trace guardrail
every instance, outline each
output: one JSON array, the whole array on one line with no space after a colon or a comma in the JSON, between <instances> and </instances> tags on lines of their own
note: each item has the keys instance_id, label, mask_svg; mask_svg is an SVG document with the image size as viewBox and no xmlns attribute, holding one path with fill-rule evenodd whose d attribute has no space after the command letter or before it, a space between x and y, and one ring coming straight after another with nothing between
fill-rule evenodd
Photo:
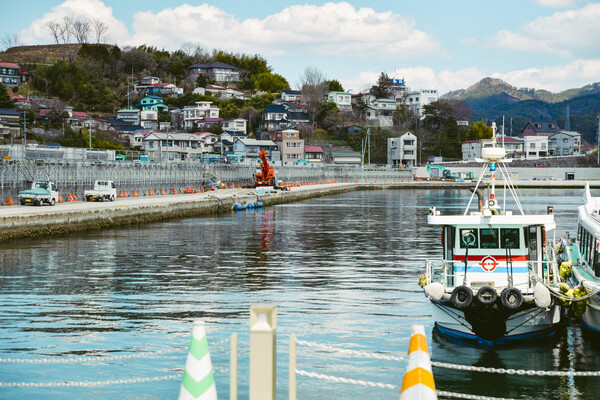
<instances>
[{"instance_id":1,"label":"guardrail","mask_svg":"<svg viewBox=\"0 0 600 400\"><path fill-rule=\"evenodd\" d=\"M290 400L297 400L297 376L359 386L387 389L399 392L401 400L410 398L435 399L439 396L462 399L487 400L515 400L510 399L451 392L436 389L431 367L463 371L524 376L587 377L600 377L600 371L547 371L482 367L430 361L423 326L413 326L407 357L400 356L378 351L360 351L297 339L293 333L289 338L289 372L288 395ZM0 387L17 388L94 387L124 385L171 380L182 380L180 398L191 398L216 399L215 376L226 376L227 371L215 370L211 364L209 347L217 348L229 342L230 346L229 391L231 400L238 400L238 336L234 332L229 339L209 344L203 322L195 321L193 328L185 368L172 369L174 373L158 376L96 381L18 382L0 382ZM249 400L274 400L276 392L276 348L277 312L276 306L261 305L250 308ZM375 382L313 372L297 367L297 346L303 346L313 351L357 359L371 359L393 361L406 364L402 385L391 383ZM186 347L175 347L167 350L132 354L94 357L90 356L65 358L51 357L34 359L0 358L0 363L29 364L84 364L103 363L138 358L155 358L174 353L183 353Z\"/></svg>"}]
</instances>

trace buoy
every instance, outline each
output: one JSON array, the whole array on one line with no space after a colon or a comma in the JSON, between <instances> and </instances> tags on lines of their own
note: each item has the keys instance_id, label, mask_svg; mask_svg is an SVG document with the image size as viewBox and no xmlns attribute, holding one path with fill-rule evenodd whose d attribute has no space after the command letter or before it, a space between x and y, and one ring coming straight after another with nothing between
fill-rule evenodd
<instances>
[{"instance_id":1,"label":"buoy","mask_svg":"<svg viewBox=\"0 0 600 400\"><path fill-rule=\"evenodd\" d=\"M403 377L401 389L400 400L411 400L415 399L424 400L436 400L437 396L435 388L434 379L431 367L431 363L426 341L425 331L423 325L413 325L411 331L411 336L408 353L409 360L406 372Z\"/></svg>"},{"instance_id":2,"label":"buoy","mask_svg":"<svg viewBox=\"0 0 600 400\"><path fill-rule=\"evenodd\" d=\"M249 203L247 203L246 207L249 209L253 209L255 206L255 204L251 202Z\"/></svg>"},{"instance_id":3,"label":"buoy","mask_svg":"<svg viewBox=\"0 0 600 400\"><path fill-rule=\"evenodd\" d=\"M241 211L246 209L246 206L242 204L235 204L233 208L235 212L236 211Z\"/></svg>"},{"instance_id":4,"label":"buoy","mask_svg":"<svg viewBox=\"0 0 600 400\"><path fill-rule=\"evenodd\" d=\"M256 202L256 208L261 208L263 207L263 203L261 202Z\"/></svg>"},{"instance_id":5,"label":"buoy","mask_svg":"<svg viewBox=\"0 0 600 400\"><path fill-rule=\"evenodd\" d=\"M427 297L432 300L436 301L440 300L443 296L444 292L445 292L444 287L441 283L437 282L432 282L424 287L424 292L426 296Z\"/></svg>"},{"instance_id":6,"label":"buoy","mask_svg":"<svg viewBox=\"0 0 600 400\"><path fill-rule=\"evenodd\" d=\"M193 326L192 335L185 367L182 379L179 400L190 400L194 399L211 400L217 400L217 394L212 365L205 329L202 321L195 321Z\"/></svg>"},{"instance_id":7,"label":"buoy","mask_svg":"<svg viewBox=\"0 0 600 400\"><path fill-rule=\"evenodd\" d=\"M544 284L540 282L537 282L534 288L534 301L537 307L543 308L547 308L552 304L552 300L550 292L548 288L544 286Z\"/></svg>"}]
</instances>

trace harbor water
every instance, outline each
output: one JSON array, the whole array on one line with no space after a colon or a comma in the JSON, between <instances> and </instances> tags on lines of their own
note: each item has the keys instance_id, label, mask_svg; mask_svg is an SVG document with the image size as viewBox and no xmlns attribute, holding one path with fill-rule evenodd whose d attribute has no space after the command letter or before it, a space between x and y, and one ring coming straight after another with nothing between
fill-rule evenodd
<instances>
[{"instance_id":1,"label":"harbor water","mask_svg":"<svg viewBox=\"0 0 600 400\"><path fill-rule=\"evenodd\" d=\"M176 399L181 385L178 379L78 387L44 387L53 382L106 382L182 374L193 320L200 319L205 322L219 398L229 399L229 336L239 334L239 399L248 399L249 309L252 304L277 305L277 398L287 399L289 334L296 334L299 340L367 352L380 352L398 357L406 356L412 324L424 324L433 361L501 368L544 370L600 370L600 341L588 336L574 321L547 339L492 348L451 342L435 333L429 304L417 283L427 258L441 258L440 229L426 225L430 205L446 212L461 213L471 194L465 190L378 190L356 192L211 217L184 219L48 238L0 243L0 381L39 384L22 387L0 386L0 399ZM600 391L600 379L503 375L434 368L436 388L451 392L520 399L593 399ZM400 386L407 362L369 359L299 344L297 369L333 376ZM576 206L581 204L582 190L527 190L521 190L523 204L532 212L553 206L557 222L556 239L566 231L576 232ZM398 399L399 390L368 387L298 376L298 398L306 400L329 399ZM83 362L51 364L51 360L86 357ZM30 363L4 362L8 359L29 359ZM89 361L88 357L105 357L100 361Z\"/></svg>"}]
</instances>

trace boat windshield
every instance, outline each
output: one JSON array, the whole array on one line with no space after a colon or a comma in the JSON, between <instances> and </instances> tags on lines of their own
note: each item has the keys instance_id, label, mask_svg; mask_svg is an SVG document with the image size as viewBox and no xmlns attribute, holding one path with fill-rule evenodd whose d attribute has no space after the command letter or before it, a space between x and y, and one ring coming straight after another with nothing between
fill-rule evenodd
<instances>
[{"instance_id":1,"label":"boat windshield","mask_svg":"<svg viewBox=\"0 0 600 400\"><path fill-rule=\"evenodd\" d=\"M469 249L516 249L520 248L520 232L519 228L462 228L459 230L460 234L460 248L465 249L468 243Z\"/></svg>"}]
</instances>

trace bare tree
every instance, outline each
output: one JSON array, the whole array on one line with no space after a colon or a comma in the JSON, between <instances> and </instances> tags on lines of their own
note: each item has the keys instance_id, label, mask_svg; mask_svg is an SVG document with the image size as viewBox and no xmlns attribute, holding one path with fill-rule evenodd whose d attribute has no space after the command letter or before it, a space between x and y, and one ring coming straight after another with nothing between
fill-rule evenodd
<instances>
[{"instance_id":1,"label":"bare tree","mask_svg":"<svg viewBox=\"0 0 600 400\"><path fill-rule=\"evenodd\" d=\"M310 122L314 124L316 116L323 102L323 100L328 91L328 84L323 73L314 67L307 67L300 76L300 83L299 85L302 92L302 95L307 105L307 111Z\"/></svg>"},{"instance_id":2,"label":"bare tree","mask_svg":"<svg viewBox=\"0 0 600 400\"><path fill-rule=\"evenodd\" d=\"M71 38L73 26L73 18L69 17L63 17L63 22L61 26L61 36L64 44L69 43Z\"/></svg>"},{"instance_id":3,"label":"bare tree","mask_svg":"<svg viewBox=\"0 0 600 400\"><path fill-rule=\"evenodd\" d=\"M60 24L56 22L48 22L46 25L46 29L47 31L52 37L56 44L59 44L59 42L62 36L62 28Z\"/></svg>"},{"instance_id":4,"label":"bare tree","mask_svg":"<svg viewBox=\"0 0 600 400\"><path fill-rule=\"evenodd\" d=\"M99 19L93 19L92 21L92 25L96 39L96 42L99 44L102 40L108 30L108 25Z\"/></svg>"},{"instance_id":5,"label":"bare tree","mask_svg":"<svg viewBox=\"0 0 600 400\"><path fill-rule=\"evenodd\" d=\"M75 38L77 42L81 44L83 43L87 43L90 30L90 24L87 18L81 18L73 21L72 26L72 31Z\"/></svg>"},{"instance_id":6,"label":"bare tree","mask_svg":"<svg viewBox=\"0 0 600 400\"><path fill-rule=\"evenodd\" d=\"M6 34L0 41L0 46L5 49L18 46L20 45L20 42L18 34Z\"/></svg>"}]
</instances>

